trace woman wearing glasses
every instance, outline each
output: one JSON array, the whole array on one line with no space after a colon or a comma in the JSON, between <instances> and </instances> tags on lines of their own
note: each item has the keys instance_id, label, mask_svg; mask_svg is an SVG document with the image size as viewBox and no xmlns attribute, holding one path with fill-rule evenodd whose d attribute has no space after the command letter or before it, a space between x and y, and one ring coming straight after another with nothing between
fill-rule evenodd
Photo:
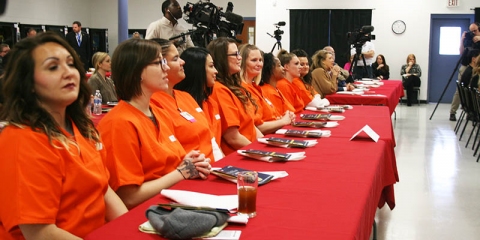
<instances>
[{"instance_id":1,"label":"woman wearing glasses","mask_svg":"<svg viewBox=\"0 0 480 240\"><path fill-rule=\"evenodd\" d=\"M241 86L241 80L239 75L241 63L241 58L234 40L226 37L221 37L210 42L207 48L211 54L214 61L215 67L218 71L217 77L217 81L214 85L212 95L213 99L219 103L220 112L220 116L222 120L222 135L223 139L221 145L223 152L227 155L249 144L258 137L264 136L255 126L253 119L255 112L258 107L247 90Z\"/></svg>"},{"instance_id":2,"label":"woman wearing glasses","mask_svg":"<svg viewBox=\"0 0 480 240\"><path fill-rule=\"evenodd\" d=\"M202 153L209 159L214 160L218 160L222 158L222 154L214 156L213 148L220 150L210 128L210 126L203 110L192 97L189 93L173 89L174 86L184 80L185 76L184 66L185 61L180 58L178 50L169 40L163 39L152 39L161 45L162 50L162 54L167 61L169 67L168 74L168 88L164 89L153 94L151 100L152 104L164 109L169 113L169 118L173 121L174 129L174 133L177 139L182 145L187 152L193 150L198 150Z\"/></svg>"},{"instance_id":3,"label":"woman wearing glasses","mask_svg":"<svg viewBox=\"0 0 480 240\"><path fill-rule=\"evenodd\" d=\"M134 207L157 194L163 189L167 188L184 179L201 178L205 179L209 173L210 165L203 155L196 151L192 151L185 155L185 151L180 143L173 134L173 124L165 111L150 104L150 98L156 92L168 89L168 83L167 72L169 68L161 53L161 48L156 42L140 39L130 39L118 45L112 57L112 77L115 83L117 94L121 101L100 121L98 128L103 139L107 152L107 164L110 174L110 184L129 209Z\"/></svg>"}]
</instances>

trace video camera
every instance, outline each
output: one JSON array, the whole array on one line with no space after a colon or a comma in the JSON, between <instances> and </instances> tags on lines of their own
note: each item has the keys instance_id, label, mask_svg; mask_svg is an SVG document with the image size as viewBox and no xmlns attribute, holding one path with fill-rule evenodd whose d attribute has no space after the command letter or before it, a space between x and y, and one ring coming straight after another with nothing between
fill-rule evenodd
<instances>
[{"instance_id":1,"label":"video camera","mask_svg":"<svg viewBox=\"0 0 480 240\"><path fill-rule=\"evenodd\" d=\"M347 32L347 40L349 44L354 44L352 45L356 48L361 48L365 43L367 41L375 40L375 36L370 33L374 30L374 26L363 26L363 27L356 31L352 32Z\"/></svg>"},{"instance_id":2,"label":"video camera","mask_svg":"<svg viewBox=\"0 0 480 240\"><path fill-rule=\"evenodd\" d=\"M480 42L474 43L473 40L474 36L475 38L475 34L473 32L469 31L467 32L466 32L463 44L465 48L466 47L472 47L472 48L480 50Z\"/></svg>"},{"instance_id":3,"label":"video camera","mask_svg":"<svg viewBox=\"0 0 480 240\"><path fill-rule=\"evenodd\" d=\"M236 38L236 35L242 33L244 24L242 16L233 13L233 4L229 1L226 11L222 13L222 9L216 6L208 0L204 2L200 0L195 4L188 2L183 9L185 15L184 20L193 25L196 29L192 34L192 41L198 46L206 47L210 41L211 41L216 37L228 37L234 39L238 42L242 42Z\"/></svg>"},{"instance_id":4,"label":"video camera","mask_svg":"<svg viewBox=\"0 0 480 240\"><path fill-rule=\"evenodd\" d=\"M281 21L279 22L274 24L274 25L277 29L274 31L274 35L272 35L267 32L267 34L273 38L274 38L278 41L277 42L281 41L281 35L285 34L284 33L284 31L279 29L281 26L285 26L287 24L283 21Z\"/></svg>"}]
</instances>

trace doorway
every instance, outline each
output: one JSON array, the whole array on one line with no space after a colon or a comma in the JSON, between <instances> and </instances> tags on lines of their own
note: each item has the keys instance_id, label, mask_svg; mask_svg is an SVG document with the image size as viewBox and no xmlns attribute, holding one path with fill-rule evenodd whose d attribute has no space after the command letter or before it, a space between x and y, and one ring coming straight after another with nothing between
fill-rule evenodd
<instances>
[{"instance_id":1,"label":"doorway","mask_svg":"<svg viewBox=\"0 0 480 240\"><path fill-rule=\"evenodd\" d=\"M451 103L456 87L455 83L458 77L458 68L455 67L460 58L460 42L462 31L468 31L470 23L474 22L474 14L431 14L430 39L429 62L427 102L432 102ZM454 71L452 79L449 83L449 79ZM446 87L445 93L441 99L440 98Z\"/></svg>"}]
</instances>

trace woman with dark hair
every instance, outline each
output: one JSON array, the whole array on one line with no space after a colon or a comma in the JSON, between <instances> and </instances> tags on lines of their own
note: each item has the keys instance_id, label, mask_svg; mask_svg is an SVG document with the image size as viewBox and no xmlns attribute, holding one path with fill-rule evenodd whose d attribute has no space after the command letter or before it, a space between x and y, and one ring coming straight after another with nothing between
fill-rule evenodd
<instances>
[{"instance_id":1,"label":"woman with dark hair","mask_svg":"<svg viewBox=\"0 0 480 240\"><path fill-rule=\"evenodd\" d=\"M189 93L183 91L175 90L174 86L184 80L185 76L184 67L185 61L180 58L177 48L169 41L165 39L152 39L161 45L162 50L162 54L167 61L169 68L167 72L168 76L168 88L164 89L153 94L151 99L151 103L159 107L164 109L169 113L169 117L172 121L174 126L174 133L177 139L182 145L185 151L198 150L202 153L209 159L214 159L219 160L224 156L218 155L215 159L213 149L219 149L219 148L210 129L210 126L202 108Z\"/></svg>"},{"instance_id":2,"label":"woman with dark hair","mask_svg":"<svg viewBox=\"0 0 480 240\"><path fill-rule=\"evenodd\" d=\"M253 119L257 106L251 97L251 95L245 88L241 86L241 81L239 74L241 67L241 57L237 47L236 42L232 39L224 37L220 37L210 42L207 48L212 56L215 66L218 71L217 77L217 81L214 85L212 94L212 98L219 103L220 114L222 121L222 138L221 147L224 153L227 155L251 143L263 135L255 126Z\"/></svg>"},{"instance_id":3,"label":"woman with dark hair","mask_svg":"<svg viewBox=\"0 0 480 240\"><path fill-rule=\"evenodd\" d=\"M174 86L175 89L187 92L191 95L202 109L209 123L210 128L217 144L220 147L222 138L221 123L221 118L218 104L211 96L215 82L216 76L218 72L216 69L212 58L208 51L204 48L196 47L185 49L180 56L185 62L184 68L185 74L185 79ZM216 153L214 148L215 161L218 161ZM223 153L219 148L221 157Z\"/></svg>"},{"instance_id":4,"label":"woman with dark hair","mask_svg":"<svg viewBox=\"0 0 480 240\"><path fill-rule=\"evenodd\" d=\"M242 86L250 92L258 107L254 119L255 124L260 131L264 134L272 133L295 120L295 116L293 112L288 111L282 112L278 112L269 99L262 95L261 90L257 87L260 81L263 64L263 54L256 46L248 44L240 46L240 53L242 57L240 74L242 81Z\"/></svg>"},{"instance_id":5,"label":"woman with dark hair","mask_svg":"<svg viewBox=\"0 0 480 240\"><path fill-rule=\"evenodd\" d=\"M298 58L300 62L300 78L293 78L293 84L298 88L300 95L305 103L311 102L316 94L318 94L311 84L312 80L309 61L308 55L303 49L297 49L292 51Z\"/></svg>"},{"instance_id":6,"label":"woman with dark hair","mask_svg":"<svg viewBox=\"0 0 480 240\"><path fill-rule=\"evenodd\" d=\"M168 188L180 181L186 179L202 178L206 179L209 173L210 165L203 155L196 151L192 151L187 154L173 133L173 125L166 111L150 103L151 96L156 92L164 90L168 88L167 72L170 68L161 53L161 48L156 42L140 39L129 39L118 45L112 57L112 75L120 101L100 122L98 126L107 150L107 164L110 174L110 184L127 206L131 208L158 194L162 189Z\"/></svg>"},{"instance_id":7,"label":"woman with dark hair","mask_svg":"<svg viewBox=\"0 0 480 240\"><path fill-rule=\"evenodd\" d=\"M389 67L386 62L385 59L385 57L381 54L379 54L376 59L376 60L372 65L373 73L374 77L380 80L388 80L389 78Z\"/></svg>"},{"instance_id":8,"label":"woman with dark hair","mask_svg":"<svg viewBox=\"0 0 480 240\"><path fill-rule=\"evenodd\" d=\"M0 144L3 148L0 152L0 205L0 236L4 239L80 239L95 229L126 212L126 207L108 185L108 172L104 163L105 153L99 135L85 109L90 99L90 90L85 80L83 65L78 56L66 41L55 33L45 33L20 41L11 52L11 58L5 69L3 92L5 99L5 105L0 111L0 118L3 122L0 131Z\"/></svg>"},{"instance_id":9,"label":"woman with dark hair","mask_svg":"<svg viewBox=\"0 0 480 240\"><path fill-rule=\"evenodd\" d=\"M280 60L271 53L265 53L264 56L264 64L262 70L262 75L260 83L260 87L264 96L269 99L278 112L295 112L295 110L291 103L290 103L276 87L279 80L283 79L285 74L284 69L280 62Z\"/></svg>"},{"instance_id":10,"label":"woman with dark hair","mask_svg":"<svg viewBox=\"0 0 480 240\"><path fill-rule=\"evenodd\" d=\"M300 77L300 62L298 58L295 54L287 52L286 50L281 50L277 56L285 70L285 77L277 82L277 87L282 93L288 101L292 104L295 109L295 113L301 113L306 105L306 104L302 98L301 94L299 93L298 88L293 83L294 79Z\"/></svg>"},{"instance_id":11,"label":"woman with dark hair","mask_svg":"<svg viewBox=\"0 0 480 240\"><path fill-rule=\"evenodd\" d=\"M420 87L421 83L420 76L421 78L421 70L420 66L416 63L416 58L414 54L409 54L406 61L407 63L408 64L404 64L401 68L401 72L403 85L407 95L407 106L411 106L412 104L411 105L412 100L417 97L414 94L414 87Z\"/></svg>"}]
</instances>

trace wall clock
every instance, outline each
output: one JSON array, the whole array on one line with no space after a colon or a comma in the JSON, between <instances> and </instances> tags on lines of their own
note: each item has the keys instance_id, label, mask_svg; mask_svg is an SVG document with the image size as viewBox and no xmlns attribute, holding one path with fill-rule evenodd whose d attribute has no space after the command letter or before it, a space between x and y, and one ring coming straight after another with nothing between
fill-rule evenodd
<instances>
[{"instance_id":1,"label":"wall clock","mask_svg":"<svg viewBox=\"0 0 480 240\"><path fill-rule=\"evenodd\" d=\"M404 21L400 20L397 20L393 22L392 27L392 31L396 34L400 34L404 33L406 29L406 25Z\"/></svg>"}]
</instances>

